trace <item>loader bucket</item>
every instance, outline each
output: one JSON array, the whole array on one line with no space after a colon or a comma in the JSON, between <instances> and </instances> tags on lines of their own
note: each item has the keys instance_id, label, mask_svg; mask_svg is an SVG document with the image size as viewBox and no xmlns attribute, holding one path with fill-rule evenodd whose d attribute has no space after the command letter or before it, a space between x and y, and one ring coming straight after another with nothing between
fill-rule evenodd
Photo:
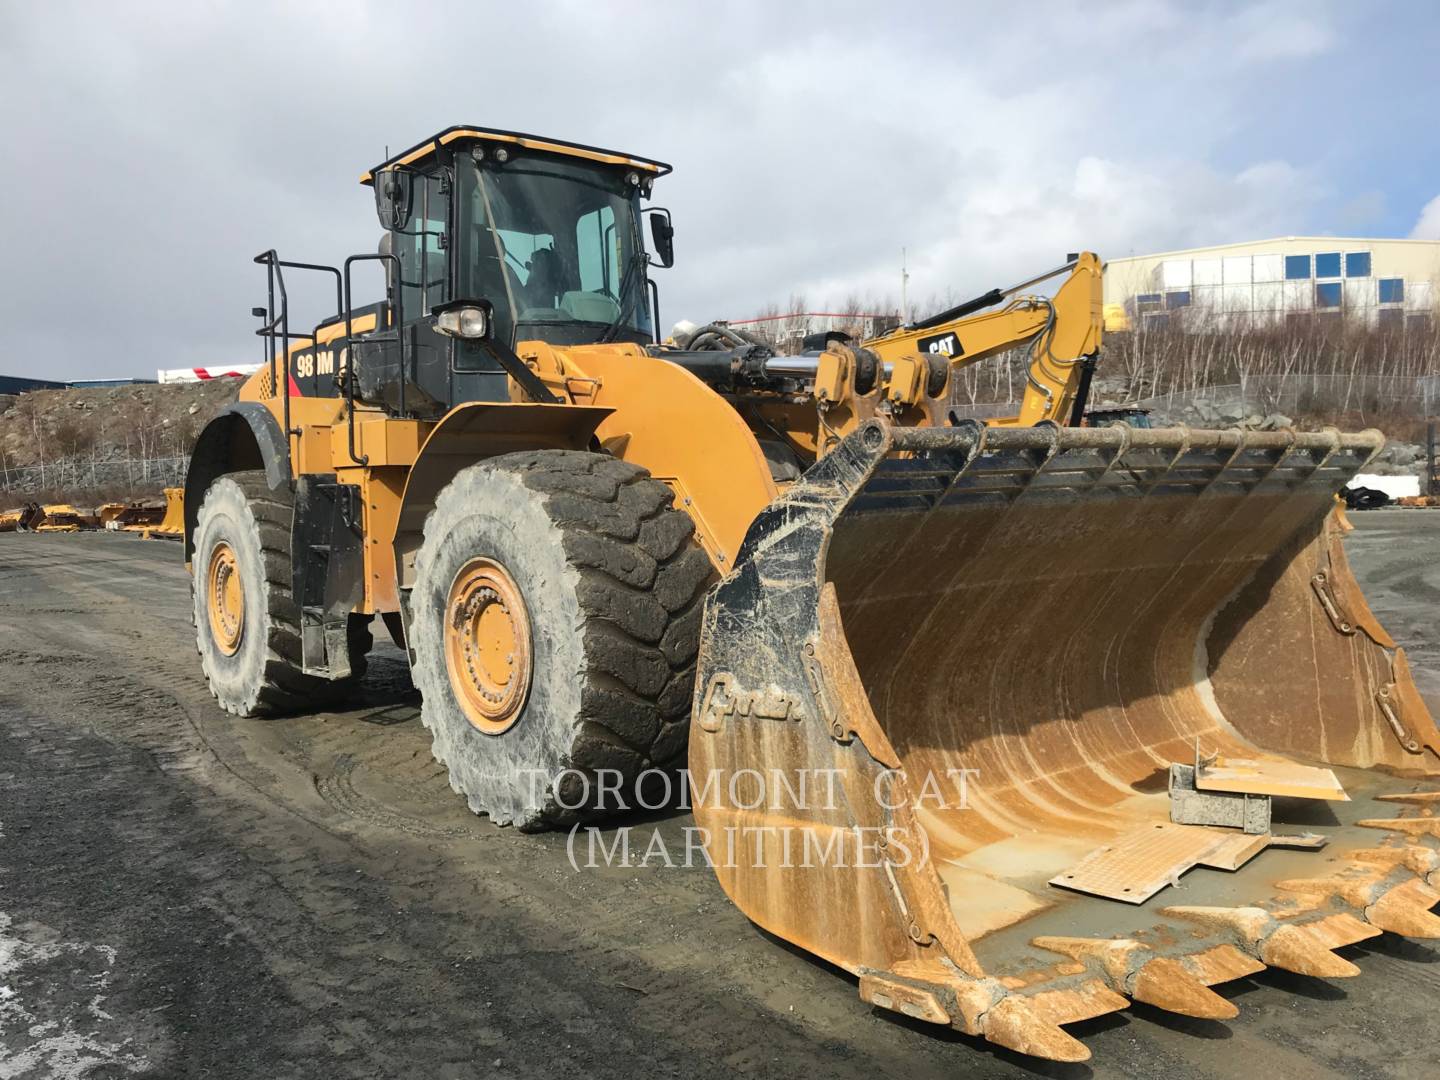
<instances>
[{"instance_id":1,"label":"loader bucket","mask_svg":"<svg viewBox=\"0 0 1440 1080\"><path fill-rule=\"evenodd\" d=\"M1061 1026L1124 1008L1133 999L1196 1017L1229 1018L1236 1008L1208 987L1274 966L1326 977L1356 973L1334 950L1383 930L1440 937L1440 919L1427 912L1440 895L1440 803L1416 793L1440 778L1440 734L1410 678L1403 653L1376 622L1344 560L1333 496L1385 442L1375 430L1360 434L1067 428L896 428L874 420L854 432L754 521L732 571L707 601L689 756L696 817L723 888L754 922L859 976L863 999L1040 1057L1081 1061L1089 1052ZM1203 754L1285 777L1302 765L1331 767L1349 801L1274 800L1269 834L1171 824L1170 770Z\"/></svg>"},{"instance_id":2,"label":"loader bucket","mask_svg":"<svg viewBox=\"0 0 1440 1080\"><path fill-rule=\"evenodd\" d=\"M126 504L118 502L109 502L98 505L95 512L98 523L98 527L110 530L118 528L118 522L126 509Z\"/></svg>"},{"instance_id":3,"label":"loader bucket","mask_svg":"<svg viewBox=\"0 0 1440 1080\"><path fill-rule=\"evenodd\" d=\"M178 540L184 537L184 514L183 487L164 488L165 506L163 515L157 524L148 524L143 526L142 539L165 539Z\"/></svg>"},{"instance_id":4,"label":"loader bucket","mask_svg":"<svg viewBox=\"0 0 1440 1080\"><path fill-rule=\"evenodd\" d=\"M106 528L116 531L146 532L162 524L172 499L156 500L151 499L126 504L105 523ZM182 493L182 488L170 489Z\"/></svg>"}]
</instances>

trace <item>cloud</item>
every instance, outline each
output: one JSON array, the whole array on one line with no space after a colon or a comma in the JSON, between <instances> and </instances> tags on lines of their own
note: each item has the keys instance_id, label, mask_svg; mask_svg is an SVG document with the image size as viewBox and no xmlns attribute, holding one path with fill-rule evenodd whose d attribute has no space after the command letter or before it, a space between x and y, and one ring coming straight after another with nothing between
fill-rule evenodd
<instances>
[{"instance_id":1,"label":"cloud","mask_svg":"<svg viewBox=\"0 0 1440 1080\"><path fill-rule=\"evenodd\" d=\"M1247 7L1226 20L1226 32L1234 43L1237 57L1251 63L1306 59L1329 53L1337 44L1337 35L1328 18L1311 3L1300 3L1293 0L1273 0Z\"/></svg>"},{"instance_id":2,"label":"cloud","mask_svg":"<svg viewBox=\"0 0 1440 1080\"><path fill-rule=\"evenodd\" d=\"M157 367L233 362L261 355L248 309L264 297L254 254L273 246L285 257L331 263L375 247L379 229L357 174L392 151L458 121L534 131L658 157L677 166L655 195L676 214L677 267L659 274L664 319L740 318L801 291L817 303L853 295L897 298L901 247L909 251L912 299L974 293L1049 266L1077 247L1117 255L1319 228L1335 193L1334 168L1280 150L1256 102L1274 91L1272 58L1300 66L1332 45L1328 5L1265 4L1253 9L1134 0L1093 9L1036 0L1017 21L1009 11L923 1L904 7L808 2L636 7L598 3L440 4L411 10L377 3L100 6L55 0L11 9L0 48L0 98L11 104L0 133L25 166L11 174L0 372L65 375L145 374ZM295 286L299 310L324 314L324 289ZM1327 131L1326 147L1345 145L1345 132Z\"/></svg>"},{"instance_id":3,"label":"cloud","mask_svg":"<svg viewBox=\"0 0 1440 1080\"><path fill-rule=\"evenodd\" d=\"M1425 205L1409 235L1413 239L1440 240L1440 196L1436 196Z\"/></svg>"}]
</instances>

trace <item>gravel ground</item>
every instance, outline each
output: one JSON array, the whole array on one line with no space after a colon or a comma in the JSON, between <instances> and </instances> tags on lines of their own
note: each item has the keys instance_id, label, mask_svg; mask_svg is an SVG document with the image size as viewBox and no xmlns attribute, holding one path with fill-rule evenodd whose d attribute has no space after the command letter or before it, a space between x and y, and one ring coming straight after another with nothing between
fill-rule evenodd
<instances>
[{"instance_id":1,"label":"gravel ground","mask_svg":"<svg viewBox=\"0 0 1440 1080\"><path fill-rule=\"evenodd\" d=\"M380 647L362 690L339 712L269 721L237 721L216 709L199 675L188 612L188 585L175 545L93 534L0 537L0 1077L424 1077L995 1076L1433 1076L1440 1000L1440 950L1387 936L1347 950L1366 975L1334 984L1273 971L1225 987L1242 1011L1230 1024L1186 1020L1143 1007L1074 1027L1095 1053L1090 1066L1050 1066L861 1005L851 978L757 931L728 902L706 868L572 870L564 837L504 831L468 814L431 758L400 653ZM1380 617L1406 646L1435 708L1440 712L1440 512L1386 510L1356 515L1348 551ZM678 842L685 815L643 823Z\"/></svg>"}]
</instances>

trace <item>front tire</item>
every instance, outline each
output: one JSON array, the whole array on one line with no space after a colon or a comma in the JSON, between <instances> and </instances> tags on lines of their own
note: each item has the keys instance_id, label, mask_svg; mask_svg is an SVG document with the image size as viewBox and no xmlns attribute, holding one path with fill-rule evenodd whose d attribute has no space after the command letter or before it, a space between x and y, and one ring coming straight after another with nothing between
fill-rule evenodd
<instances>
[{"instance_id":1,"label":"front tire","mask_svg":"<svg viewBox=\"0 0 1440 1080\"><path fill-rule=\"evenodd\" d=\"M301 710L329 700L361 678L372 639L368 616L351 615L348 631L351 676L336 682L303 673L299 611L291 593L291 528L294 507L289 489L270 490L263 470L223 474L209 486L197 515L191 584L197 647L211 691L222 708L240 717Z\"/></svg>"},{"instance_id":2,"label":"front tire","mask_svg":"<svg viewBox=\"0 0 1440 1080\"><path fill-rule=\"evenodd\" d=\"M601 454L550 450L502 455L462 470L441 493L426 522L411 599L416 681L423 697L422 720L432 733L434 756L449 769L451 785L475 811L527 830L558 827L636 804L638 778L653 771L646 801L673 783L685 751L703 594L713 574L708 558L695 542L689 515L674 509L672 491L640 468Z\"/></svg>"}]
</instances>

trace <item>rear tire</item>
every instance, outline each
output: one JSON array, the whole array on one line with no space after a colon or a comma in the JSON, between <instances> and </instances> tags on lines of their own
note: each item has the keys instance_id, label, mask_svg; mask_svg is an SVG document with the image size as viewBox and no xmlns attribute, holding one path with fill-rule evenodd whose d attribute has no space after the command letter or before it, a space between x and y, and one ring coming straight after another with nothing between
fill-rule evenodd
<instances>
[{"instance_id":1,"label":"rear tire","mask_svg":"<svg viewBox=\"0 0 1440 1080\"><path fill-rule=\"evenodd\" d=\"M638 804L636 783L646 773L645 802L660 802L684 760L704 592L713 576L709 559L694 541L691 518L673 507L672 491L640 468L602 454L549 450L502 455L461 471L441 493L426 522L411 601L416 683L423 695L422 720L432 731L434 756L448 767L451 785L476 812L526 830L559 827Z\"/></svg>"},{"instance_id":2,"label":"rear tire","mask_svg":"<svg viewBox=\"0 0 1440 1080\"><path fill-rule=\"evenodd\" d=\"M351 615L348 630L351 676L337 682L304 673L301 665L300 616L291 592L291 529L294 505L289 487L272 491L262 470L222 474L207 490L197 516L191 580L193 618L199 655L211 692L224 710L243 717L300 710L332 701L362 677L372 640L369 615Z\"/></svg>"}]
</instances>

